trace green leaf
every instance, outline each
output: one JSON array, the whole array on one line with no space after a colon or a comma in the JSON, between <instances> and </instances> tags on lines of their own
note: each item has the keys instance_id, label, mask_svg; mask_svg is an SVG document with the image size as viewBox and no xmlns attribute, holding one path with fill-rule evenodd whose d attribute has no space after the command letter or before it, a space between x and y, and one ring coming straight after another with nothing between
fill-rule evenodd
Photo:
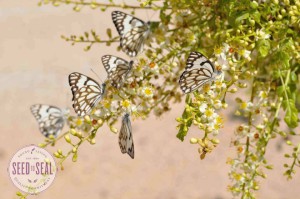
<instances>
[{"instance_id":1,"label":"green leaf","mask_svg":"<svg viewBox=\"0 0 300 199\"><path fill-rule=\"evenodd\" d=\"M259 52L262 57L266 57L269 53L270 49L270 45L269 40L265 40L266 39L262 40L259 40L257 45L258 49Z\"/></svg>"},{"instance_id":2,"label":"green leaf","mask_svg":"<svg viewBox=\"0 0 300 199\"><path fill-rule=\"evenodd\" d=\"M290 57L286 52L282 51L278 53L278 59L281 60L282 64L283 67L285 68L289 68L290 66L289 62L290 58Z\"/></svg>"},{"instance_id":3,"label":"green leaf","mask_svg":"<svg viewBox=\"0 0 300 199\"><path fill-rule=\"evenodd\" d=\"M277 93L279 96L283 96L284 94L285 89L284 86L278 86L277 89Z\"/></svg>"},{"instance_id":4,"label":"green leaf","mask_svg":"<svg viewBox=\"0 0 300 199\"><path fill-rule=\"evenodd\" d=\"M178 134L175 136L182 141L184 141L185 136L187 135L188 129L186 130L185 126L183 125L182 125L179 130Z\"/></svg>"},{"instance_id":5,"label":"green leaf","mask_svg":"<svg viewBox=\"0 0 300 199\"><path fill-rule=\"evenodd\" d=\"M289 62L290 58L289 54L285 53L287 52L281 51L279 51L275 53L272 58L273 62L277 65L278 68L285 70L290 68L290 66Z\"/></svg>"},{"instance_id":6,"label":"green leaf","mask_svg":"<svg viewBox=\"0 0 300 199\"><path fill-rule=\"evenodd\" d=\"M260 22L261 15L259 11L255 10L257 11L251 12L251 17L253 17L253 18L256 22Z\"/></svg>"},{"instance_id":7,"label":"green leaf","mask_svg":"<svg viewBox=\"0 0 300 199\"><path fill-rule=\"evenodd\" d=\"M289 127L292 128L296 128L298 125L298 111L295 105L295 101L292 99L288 99L290 100L284 100L283 103L283 108L285 109L286 113L284 120Z\"/></svg>"},{"instance_id":8,"label":"green leaf","mask_svg":"<svg viewBox=\"0 0 300 199\"><path fill-rule=\"evenodd\" d=\"M249 16L250 16L248 11L240 13L240 15L236 17L235 22L236 25L239 25L240 24L242 20L249 18Z\"/></svg>"},{"instance_id":9,"label":"green leaf","mask_svg":"<svg viewBox=\"0 0 300 199\"><path fill-rule=\"evenodd\" d=\"M291 72L291 81L293 82L297 82L297 76L295 72Z\"/></svg>"},{"instance_id":10,"label":"green leaf","mask_svg":"<svg viewBox=\"0 0 300 199\"><path fill-rule=\"evenodd\" d=\"M151 22L150 24L150 28L151 32L154 32L156 28L157 29L159 26L160 22Z\"/></svg>"},{"instance_id":11,"label":"green leaf","mask_svg":"<svg viewBox=\"0 0 300 199\"><path fill-rule=\"evenodd\" d=\"M182 141L184 141L184 137L186 136L190 126L192 125L192 121L193 121L191 117L192 115L192 113L186 109L184 109L184 112L182 114L182 119L186 121L186 122L180 125L180 128L178 134L175 136ZM186 97L185 102L187 105L191 103L192 100L189 94Z\"/></svg>"}]
</instances>

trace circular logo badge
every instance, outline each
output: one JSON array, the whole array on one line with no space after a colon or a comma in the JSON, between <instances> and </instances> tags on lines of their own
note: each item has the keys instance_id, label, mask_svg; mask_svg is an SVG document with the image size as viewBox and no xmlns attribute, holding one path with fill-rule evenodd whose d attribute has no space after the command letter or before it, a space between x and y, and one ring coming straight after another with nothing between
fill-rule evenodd
<instances>
[{"instance_id":1,"label":"circular logo badge","mask_svg":"<svg viewBox=\"0 0 300 199\"><path fill-rule=\"evenodd\" d=\"M48 188L54 180L57 169L54 159L51 154L46 151L45 149L38 147L34 145L24 147L17 152L15 154L12 158L9 164L8 171L13 183L17 187L22 191L31 194L35 194L40 192Z\"/></svg>"}]
</instances>

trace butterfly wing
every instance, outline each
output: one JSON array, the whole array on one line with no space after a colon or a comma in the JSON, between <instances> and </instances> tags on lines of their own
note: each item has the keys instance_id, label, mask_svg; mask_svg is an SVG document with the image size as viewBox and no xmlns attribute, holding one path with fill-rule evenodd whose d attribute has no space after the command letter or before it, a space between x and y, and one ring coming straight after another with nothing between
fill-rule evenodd
<instances>
[{"instance_id":1,"label":"butterfly wing","mask_svg":"<svg viewBox=\"0 0 300 199\"><path fill-rule=\"evenodd\" d=\"M136 27L134 28L129 31L122 37L121 38L121 45L120 45L122 49L128 56L132 57L136 56L141 52L143 51L144 44L149 34L149 29L148 25L142 25L144 26Z\"/></svg>"},{"instance_id":2,"label":"butterfly wing","mask_svg":"<svg viewBox=\"0 0 300 199\"><path fill-rule=\"evenodd\" d=\"M72 100L73 102L73 107L75 111L79 116L83 116L89 114L91 111L98 103L101 100L105 90L105 84L99 85L95 80L80 73L74 72L69 75L69 84L71 87L72 92L73 96Z\"/></svg>"},{"instance_id":3,"label":"butterfly wing","mask_svg":"<svg viewBox=\"0 0 300 199\"><path fill-rule=\"evenodd\" d=\"M135 56L143 50L143 46L145 41L149 34L149 25L143 21L131 15L118 11L113 11L112 14L112 19L120 36L120 45L123 51L129 56L133 57Z\"/></svg>"},{"instance_id":4,"label":"butterfly wing","mask_svg":"<svg viewBox=\"0 0 300 199\"><path fill-rule=\"evenodd\" d=\"M134 158L134 145L133 141L131 124L130 119L128 114L127 114L123 117L122 121L122 125L121 128L119 135L119 143L120 149L122 153L127 153L133 160Z\"/></svg>"},{"instance_id":5,"label":"butterfly wing","mask_svg":"<svg viewBox=\"0 0 300 199\"><path fill-rule=\"evenodd\" d=\"M145 22L133 16L120 11L113 11L112 14L112 19L115 26L120 36L122 36L130 30L135 27L141 26L145 25Z\"/></svg>"},{"instance_id":6,"label":"butterfly wing","mask_svg":"<svg viewBox=\"0 0 300 199\"><path fill-rule=\"evenodd\" d=\"M32 113L38 122L41 133L48 138L52 134L55 138L60 133L64 125L64 121L65 121L62 111L57 107L48 105L36 104L37 105L32 105L30 108Z\"/></svg>"},{"instance_id":7,"label":"butterfly wing","mask_svg":"<svg viewBox=\"0 0 300 199\"><path fill-rule=\"evenodd\" d=\"M180 77L179 83L181 88L184 93L189 93L196 90L203 85L208 82L213 80L214 75L215 71L215 67L214 66L205 56L198 52L191 52L189 56L187 62L187 64L185 70Z\"/></svg>"},{"instance_id":8,"label":"butterfly wing","mask_svg":"<svg viewBox=\"0 0 300 199\"><path fill-rule=\"evenodd\" d=\"M123 83L126 78L132 67L132 62L130 62L130 63L123 59L110 55L106 55L102 57L102 62L108 74L108 78L111 82L111 85L118 89L119 88L121 87Z\"/></svg>"}]
</instances>

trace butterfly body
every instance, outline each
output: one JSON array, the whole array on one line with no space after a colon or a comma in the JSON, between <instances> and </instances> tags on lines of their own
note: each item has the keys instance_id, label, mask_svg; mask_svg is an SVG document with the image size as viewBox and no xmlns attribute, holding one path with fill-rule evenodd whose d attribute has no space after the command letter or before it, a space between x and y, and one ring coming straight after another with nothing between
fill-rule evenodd
<instances>
[{"instance_id":1,"label":"butterfly body","mask_svg":"<svg viewBox=\"0 0 300 199\"><path fill-rule=\"evenodd\" d=\"M82 74L77 72L76 72L69 74L69 84L71 87L72 92L73 96L72 100L73 102L73 107L75 111L79 116L83 116L89 114L93 108L97 105L104 95L106 85L104 82L101 86L94 80L93 79Z\"/></svg>"},{"instance_id":2,"label":"butterfly body","mask_svg":"<svg viewBox=\"0 0 300 199\"><path fill-rule=\"evenodd\" d=\"M145 23L145 22L131 15L118 11L113 11L112 14L112 19L118 32L120 36L120 44L121 48L128 56L133 57L137 56L140 52L142 52L145 41L148 37L150 33L150 22Z\"/></svg>"},{"instance_id":3,"label":"butterfly body","mask_svg":"<svg viewBox=\"0 0 300 199\"><path fill-rule=\"evenodd\" d=\"M180 77L179 83L181 88L184 93L189 93L194 91L198 89L205 84L215 80L216 77L220 75L222 71L216 69L215 67L205 56L198 52L191 52L189 56L187 62L186 67L184 71Z\"/></svg>"},{"instance_id":4,"label":"butterfly body","mask_svg":"<svg viewBox=\"0 0 300 199\"><path fill-rule=\"evenodd\" d=\"M30 106L30 108L32 113L38 122L41 133L46 137L48 137L52 134L55 138L60 133L64 125L66 119L66 115L68 115L69 111L70 110L66 109L62 110L57 107L49 105L37 104Z\"/></svg>"},{"instance_id":5,"label":"butterfly body","mask_svg":"<svg viewBox=\"0 0 300 199\"><path fill-rule=\"evenodd\" d=\"M127 153L133 160L134 158L134 146L132 134L132 130L131 126L130 117L128 113L127 113L123 116L122 120L122 124L119 135L119 143L120 149L122 153Z\"/></svg>"},{"instance_id":6,"label":"butterfly body","mask_svg":"<svg viewBox=\"0 0 300 199\"><path fill-rule=\"evenodd\" d=\"M133 61L128 62L125 60L121 58L110 55L106 55L102 57L102 62L108 74L108 78L110 81L112 86L113 86L118 89L119 88L122 86L132 68L133 62Z\"/></svg>"}]
</instances>

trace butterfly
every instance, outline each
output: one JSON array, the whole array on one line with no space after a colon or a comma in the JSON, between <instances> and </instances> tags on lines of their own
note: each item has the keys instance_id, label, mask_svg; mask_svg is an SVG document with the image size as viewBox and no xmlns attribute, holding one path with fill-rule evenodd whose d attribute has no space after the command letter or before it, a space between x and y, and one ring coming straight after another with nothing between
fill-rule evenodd
<instances>
[{"instance_id":1,"label":"butterfly","mask_svg":"<svg viewBox=\"0 0 300 199\"><path fill-rule=\"evenodd\" d=\"M68 115L69 111L70 110L66 109L62 110L57 107L49 105L37 104L30 106L30 108L32 113L38 122L40 131L46 137L50 137L48 136L53 135L55 138L60 133L64 125L66 119L66 115Z\"/></svg>"},{"instance_id":2,"label":"butterfly","mask_svg":"<svg viewBox=\"0 0 300 199\"><path fill-rule=\"evenodd\" d=\"M189 93L196 90L200 87L204 85L205 83L213 81L216 77L222 73L222 72L218 67L218 71L215 67L205 56L198 52L191 52L187 60L186 68L185 69L183 73L181 74L179 82L181 88L184 93Z\"/></svg>"},{"instance_id":3,"label":"butterfly","mask_svg":"<svg viewBox=\"0 0 300 199\"><path fill-rule=\"evenodd\" d=\"M94 80L93 79L82 74L77 72L74 72L69 75L69 84L71 87L72 92L73 96L72 100L73 102L73 107L78 116L84 116L90 113L91 111L98 103L102 98L104 94L106 85L104 82L101 86Z\"/></svg>"},{"instance_id":4,"label":"butterfly","mask_svg":"<svg viewBox=\"0 0 300 199\"><path fill-rule=\"evenodd\" d=\"M148 38L150 31L150 22L145 23L145 22L131 15L118 11L113 11L112 14L112 19L118 32L120 36L120 44L121 48L128 56L133 57L138 56L136 55L143 51L143 47L146 39Z\"/></svg>"},{"instance_id":5,"label":"butterfly","mask_svg":"<svg viewBox=\"0 0 300 199\"><path fill-rule=\"evenodd\" d=\"M122 153L127 153L133 160L134 158L134 145L133 141L131 124L130 120L129 115L127 112L123 117L122 120L122 124L119 135L119 145Z\"/></svg>"},{"instance_id":6,"label":"butterfly","mask_svg":"<svg viewBox=\"0 0 300 199\"><path fill-rule=\"evenodd\" d=\"M111 81L111 85L118 89L119 88L121 87L124 81L132 68L133 62L133 61L128 62L125 60L121 58L110 55L106 55L102 57L102 62L108 74L108 79Z\"/></svg>"}]
</instances>

